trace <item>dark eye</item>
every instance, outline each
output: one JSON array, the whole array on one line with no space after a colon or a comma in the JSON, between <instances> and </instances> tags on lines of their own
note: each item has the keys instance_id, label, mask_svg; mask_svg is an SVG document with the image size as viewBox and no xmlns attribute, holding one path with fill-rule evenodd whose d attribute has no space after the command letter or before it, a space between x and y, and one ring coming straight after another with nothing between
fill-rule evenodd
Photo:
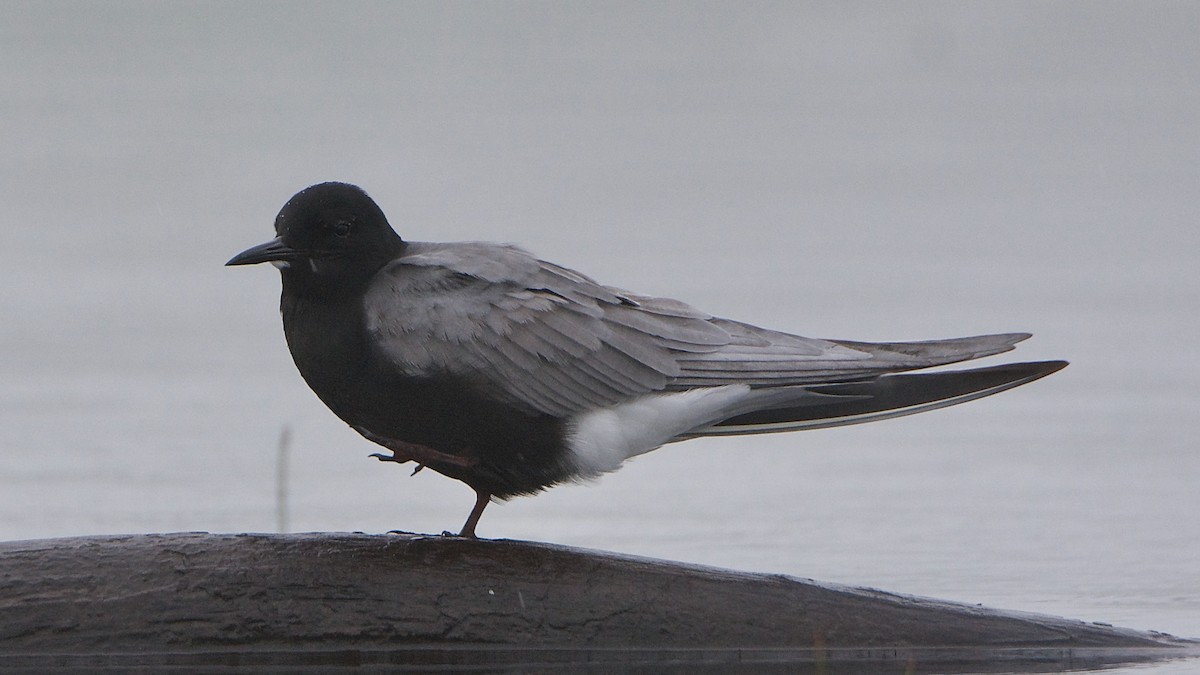
<instances>
[{"instance_id":1,"label":"dark eye","mask_svg":"<svg viewBox=\"0 0 1200 675\"><path fill-rule=\"evenodd\" d=\"M353 224L347 220L340 220L333 224L331 229L336 236L344 238L349 235Z\"/></svg>"}]
</instances>

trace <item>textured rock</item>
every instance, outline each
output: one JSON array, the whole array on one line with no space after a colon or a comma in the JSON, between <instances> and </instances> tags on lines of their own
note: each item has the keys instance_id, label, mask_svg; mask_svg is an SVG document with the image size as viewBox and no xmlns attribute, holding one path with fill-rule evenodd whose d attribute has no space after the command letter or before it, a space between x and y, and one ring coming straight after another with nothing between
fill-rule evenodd
<instances>
[{"instance_id":1,"label":"textured rock","mask_svg":"<svg viewBox=\"0 0 1200 675\"><path fill-rule=\"evenodd\" d=\"M593 664L714 663L829 664L870 661L971 666L1019 662L1053 664L1106 663L1194 654L1196 644L1164 636L1039 615L999 612L978 607L768 575L750 574L529 542L476 540L408 535L317 534L283 535L222 535L188 533L37 540L0 544L0 654L9 654L0 670L48 666L211 664L323 664L332 668L365 664L543 664L587 661Z\"/></svg>"}]
</instances>

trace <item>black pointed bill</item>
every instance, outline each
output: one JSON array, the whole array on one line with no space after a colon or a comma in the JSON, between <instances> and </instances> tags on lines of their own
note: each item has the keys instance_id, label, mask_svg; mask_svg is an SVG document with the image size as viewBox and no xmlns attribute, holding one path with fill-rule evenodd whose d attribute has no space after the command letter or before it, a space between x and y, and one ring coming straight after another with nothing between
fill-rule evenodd
<instances>
[{"instance_id":1,"label":"black pointed bill","mask_svg":"<svg viewBox=\"0 0 1200 675\"><path fill-rule=\"evenodd\" d=\"M264 262L270 262L278 267L286 267L290 261L311 257L309 252L292 248L287 245L278 237L267 242L250 248L236 255L227 262L226 266L258 264Z\"/></svg>"}]
</instances>

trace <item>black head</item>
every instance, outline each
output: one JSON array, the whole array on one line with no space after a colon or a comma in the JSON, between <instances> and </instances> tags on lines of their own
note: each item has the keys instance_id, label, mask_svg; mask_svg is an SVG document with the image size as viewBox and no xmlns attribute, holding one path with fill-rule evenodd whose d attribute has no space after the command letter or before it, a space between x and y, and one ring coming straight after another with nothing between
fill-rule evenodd
<instances>
[{"instance_id":1,"label":"black head","mask_svg":"<svg viewBox=\"0 0 1200 675\"><path fill-rule=\"evenodd\" d=\"M235 255L226 265L242 265L270 262L283 270L285 283L294 280L307 286L330 287L363 282L400 253L405 244L392 228L378 205L359 187L345 183L329 182L309 187L294 195L282 208L275 220L276 238Z\"/></svg>"}]
</instances>

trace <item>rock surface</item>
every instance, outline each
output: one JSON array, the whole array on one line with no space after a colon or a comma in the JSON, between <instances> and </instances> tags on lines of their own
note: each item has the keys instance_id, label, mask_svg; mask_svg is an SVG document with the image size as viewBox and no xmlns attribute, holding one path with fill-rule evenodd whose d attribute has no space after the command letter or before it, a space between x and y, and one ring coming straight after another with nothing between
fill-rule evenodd
<instances>
[{"instance_id":1,"label":"rock surface","mask_svg":"<svg viewBox=\"0 0 1200 675\"><path fill-rule=\"evenodd\" d=\"M1197 643L1159 634L819 583L787 577L744 573L537 543L389 534L228 535L187 533L92 537L0 543L0 656L0 670L68 667L292 665L334 669L376 664L393 666L532 667L572 664L583 670L628 666L721 667L752 664L819 667L862 662L901 663L915 672L935 663L941 672L1041 664L1049 669L1196 655Z\"/></svg>"}]
</instances>

